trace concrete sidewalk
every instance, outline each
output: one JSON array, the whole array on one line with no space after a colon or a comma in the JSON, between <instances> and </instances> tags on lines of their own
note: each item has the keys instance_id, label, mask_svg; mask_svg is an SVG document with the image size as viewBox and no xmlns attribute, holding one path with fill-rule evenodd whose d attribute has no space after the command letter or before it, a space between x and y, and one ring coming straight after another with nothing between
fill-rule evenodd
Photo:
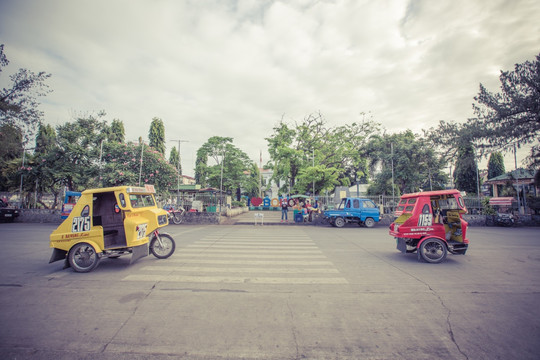
<instances>
[{"instance_id":1,"label":"concrete sidewalk","mask_svg":"<svg viewBox=\"0 0 540 360\"><path fill-rule=\"evenodd\" d=\"M255 210L251 210L247 212L236 216L231 218L227 222L228 224L243 225L263 225L314 225L313 223L307 222L300 222L298 223L294 222L294 214L292 210L288 211L288 221L283 221L283 223L281 219L282 211L269 211ZM256 214L262 214L262 217L256 217Z\"/></svg>"}]
</instances>

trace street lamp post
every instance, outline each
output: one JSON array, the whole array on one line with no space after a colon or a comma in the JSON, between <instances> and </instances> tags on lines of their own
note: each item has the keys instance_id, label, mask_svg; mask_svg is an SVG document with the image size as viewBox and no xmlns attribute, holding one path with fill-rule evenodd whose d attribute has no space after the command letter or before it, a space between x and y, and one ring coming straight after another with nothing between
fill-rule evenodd
<instances>
[{"instance_id":1,"label":"street lamp post","mask_svg":"<svg viewBox=\"0 0 540 360\"><path fill-rule=\"evenodd\" d=\"M177 174L177 206L181 205L180 204L180 196L179 191L180 179L181 174L182 176L181 169L181 153L180 149L182 141L183 142L190 142L186 140L177 139L179 140L170 140L173 141L178 142L178 155Z\"/></svg>"},{"instance_id":2,"label":"street lamp post","mask_svg":"<svg viewBox=\"0 0 540 360\"><path fill-rule=\"evenodd\" d=\"M313 201L315 201L315 175L314 173L313 178L312 190L313 196ZM314 167L314 159L315 161L314 154L314 149L312 149L312 159L313 169ZM315 173L315 168L314 171Z\"/></svg>"},{"instance_id":3,"label":"street lamp post","mask_svg":"<svg viewBox=\"0 0 540 360\"><path fill-rule=\"evenodd\" d=\"M219 215L221 218L222 204L223 200L222 196L223 190L223 170L225 155L225 149L223 149L221 166L220 185L220 194Z\"/></svg>"}]
</instances>

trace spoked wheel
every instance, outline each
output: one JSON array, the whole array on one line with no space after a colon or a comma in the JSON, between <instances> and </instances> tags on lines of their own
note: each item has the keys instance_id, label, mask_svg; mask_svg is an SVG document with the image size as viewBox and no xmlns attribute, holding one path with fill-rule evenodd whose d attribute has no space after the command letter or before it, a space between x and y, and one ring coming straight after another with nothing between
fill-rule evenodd
<instances>
[{"instance_id":1,"label":"spoked wheel","mask_svg":"<svg viewBox=\"0 0 540 360\"><path fill-rule=\"evenodd\" d=\"M70 266L77 272L89 272L93 270L98 265L99 261L99 256L96 252L93 246L87 243L79 243L73 246L69 252L68 259Z\"/></svg>"},{"instance_id":2,"label":"spoked wheel","mask_svg":"<svg viewBox=\"0 0 540 360\"><path fill-rule=\"evenodd\" d=\"M339 228L343 227L345 224L345 220L341 217L337 217L334 222L335 226Z\"/></svg>"},{"instance_id":3,"label":"spoked wheel","mask_svg":"<svg viewBox=\"0 0 540 360\"><path fill-rule=\"evenodd\" d=\"M418 261L425 261L429 263L440 263L446 258L447 254L447 250L446 245L442 240L435 238L428 238L422 242L418 250Z\"/></svg>"},{"instance_id":4,"label":"spoked wheel","mask_svg":"<svg viewBox=\"0 0 540 360\"><path fill-rule=\"evenodd\" d=\"M173 213L172 220L174 224L181 224L183 220L183 217L181 213L175 213L177 212Z\"/></svg>"},{"instance_id":5,"label":"spoked wheel","mask_svg":"<svg viewBox=\"0 0 540 360\"><path fill-rule=\"evenodd\" d=\"M364 226L368 228L370 228L374 226L375 224L375 222L373 218L366 218L364 222Z\"/></svg>"},{"instance_id":6,"label":"spoked wheel","mask_svg":"<svg viewBox=\"0 0 540 360\"><path fill-rule=\"evenodd\" d=\"M150 243L150 252L156 257L160 259L164 259L170 257L174 253L175 249L175 242L173 238L169 234L163 233L159 233L157 236L159 236L159 240L154 234Z\"/></svg>"}]
</instances>

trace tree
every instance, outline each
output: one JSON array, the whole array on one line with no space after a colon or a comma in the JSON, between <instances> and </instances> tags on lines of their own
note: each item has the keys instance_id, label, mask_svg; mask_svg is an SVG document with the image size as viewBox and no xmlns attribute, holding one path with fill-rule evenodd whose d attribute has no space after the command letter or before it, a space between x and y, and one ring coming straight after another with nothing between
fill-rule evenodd
<instances>
[{"instance_id":1,"label":"tree","mask_svg":"<svg viewBox=\"0 0 540 360\"><path fill-rule=\"evenodd\" d=\"M444 189L447 182L447 176L443 173L444 162L442 158L438 157L433 148L427 140L409 130L401 133L377 135L372 138L364 150L366 156L369 160L370 171L376 174L375 178L368 188L368 194L393 194L397 196L401 194L414 192L426 189L434 190ZM392 188L392 167L394 174L394 192Z\"/></svg>"},{"instance_id":2,"label":"tree","mask_svg":"<svg viewBox=\"0 0 540 360\"><path fill-rule=\"evenodd\" d=\"M101 150L101 144L106 141L109 130L107 123L101 119L105 114L102 112L95 116L91 115L77 118L74 122L68 122L57 127L57 147L55 151L49 155L47 161L55 173L54 177L65 186L72 190L82 190L86 188L100 186L99 177L100 172L99 167L99 161Z\"/></svg>"},{"instance_id":3,"label":"tree","mask_svg":"<svg viewBox=\"0 0 540 360\"><path fill-rule=\"evenodd\" d=\"M490 156L488 163L488 179L491 179L504 174L506 173L504 164L504 160L503 156L501 152L493 152Z\"/></svg>"},{"instance_id":4,"label":"tree","mask_svg":"<svg viewBox=\"0 0 540 360\"><path fill-rule=\"evenodd\" d=\"M166 161L162 154L150 147L146 146L142 143L129 143L105 142L103 149L103 168L100 172L100 179L104 186L137 185L140 177L141 184L153 184L160 193L167 193L172 187L176 187L177 181L177 174L175 166ZM141 168L141 153L143 158Z\"/></svg>"},{"instance_id":5,"label":"tree","mask_svg":"<svg viewBox=\"0 0 540 360\"><path fill-rule=\"evenodd\" d=\"M197 152L196 178L200 184L209 185L218 189L223 183L223 189L227 191L233 192L238 188L245 189L248 178L247 174L252 167L252 163L247 154L233 145L233 138L225 137L213 136L206 141ZM208 165L208 159L213 159L216 165Z\"/></svg>"},{"instance_id":6,"label":"tree","mask_svg":"<svg viewBox=\"0 0 540 360\"><path fill-rule=\"evenodd\" d=\"M480 93L474 98L473 108L477 117L473 123L476 131L474 136L483 142L484 147L491 149L512 149L514 144L521 145L537 143L533 146L531 157L538 157L540 152L538 141L540 134L540 53L534 61L529 61L515 65L514 71L501 71L500 79L501 85L501 93L491 93L480 83Z\"/></svg>"},{"instance_id":7,"label":"tree","mask_svg":"<svg viewBox=\"0 0 540 360\"><path fill-rule=\"evenodd\" d=\"M26 129L31 133L37 127L44 113L38 109L39 104L37 97L43 96L50 92L48 86L45 82L51 75L44 72L35 73L26 69L19 69L18 72L10 76L11 83L10 87L0 89L0 124L9 124L18 126L21 130ZM7 66L10 63L4 53L4 44L0 44L0 75L3 67Z\"/></svg>"},{"instance_id":8,"label":"tree","mask_svg":"<svg viewBox=\"0 0 540 360\"><path fill-rule=\"evenodd\" d=\"M207 187L208 183L207 182L208 172L207 167L208 169L208 157L205 149L201 147L198 149L197 153L195 169L195 179L196 183L201 185L203 187Z\"/></svg>"},{"instance_id":9,"label":"tree","mask_svg":"<svg viewBox=\"0 0 540 360\"><path fill-rule=\"evenodd\" d=\"M170 152L169 159L169 164L174 165L172 166L178 167L179 161L179 154L177 149L173 145L173 147Z\"/></svg>"},{"instance_id":10,"label":"tree","mask_svg":"<svg viewBox=\"0 0 540 360\"><path fill-rule=\"evenodd\" d=\"M18 126L7 123L0 124L0 191L7 191L14 186L18 169L21 165L21 157L23 152L22 131Z\"/></svg>"},{"instance_id":11,"label":"tree","mask_svg":"<svg viewBox=\"0 0 540 360\"><path fill-rule=\"evenodd\" d=\"M456 162L456 167L454 173L454 181L457 189L470 193L478 194L477 171L478 171L475 156L475 151L473 145L470 143L461 146L458 151L458 156Z\"/></svg>"},{"instance_id":12,"label":"tree","mask_svg":"<svg viewBox=\"0 0 540 360\"><path fill-rule=\"evenodd\" d=\"M153 148L160 153L164 155L165 153L165 130L163 122L160 118L154 117L151 123L148 138L149 136L149 146Z\"/></svg>"},{"instance_id":13,"label":"tree","mask_svg":"<svg viewBox=\"0 0 540 360\"><path fill-rule=\"evenodd\" d=\"M47 124L40 124L36 138L36 144L35 153L38 154L44 155L53 150L56 146L56 131L51 125Z\"/></svg>"},{"instance_id":14,"label":"tree","mask_svg":"<svg viewBox=\"0 0 540 360\"><path fill-rule=\"evenodd\" d=\"M118 119L113 119L113 120L110 127L110 133L108 139L109 141L123 143L125 140L125 132L124 125L122 121Z\"/></svg>"},{"instance_id":15,"label":"tree","mask_svg":"<svg viewBox=\"0 0 540 360\"><path fill-rule=\"evenodd\" d=\"M366 176L367 164L360 150L365 144L367 140L378 128L378 124L364 118L361 122L332 127L327 126L322 115L318 113L305 117L302 122L290 125L282 121L274 128L274 132L270 137L266 138L274 172L273 179L280 186L280 193L303 193L312 192L319 193L325 190L332 190L337 184L348 185L358 176Z\"/></svg>"}]
</instances>

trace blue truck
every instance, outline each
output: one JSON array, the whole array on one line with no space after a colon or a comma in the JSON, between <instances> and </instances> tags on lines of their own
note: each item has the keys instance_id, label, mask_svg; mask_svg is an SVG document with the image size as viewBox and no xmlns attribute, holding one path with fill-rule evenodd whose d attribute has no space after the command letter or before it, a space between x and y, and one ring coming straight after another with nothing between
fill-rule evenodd
<instances>
[{"instance_id":1,"label":"blue truck","mask_svg":"<svg viewBox=\"0 0 540 360\"><path fill-rule=\"evenodd\" d=\"M370 199L347 197L349 198L343 198L337 208L333 210L328 210L324 212L324 217L332 226L340 228L344 226L347 223L357 223L361 226L364 226L370 228L374 226L380 219L380 211L376 204Z\"/></svg>"}]
</instances>

